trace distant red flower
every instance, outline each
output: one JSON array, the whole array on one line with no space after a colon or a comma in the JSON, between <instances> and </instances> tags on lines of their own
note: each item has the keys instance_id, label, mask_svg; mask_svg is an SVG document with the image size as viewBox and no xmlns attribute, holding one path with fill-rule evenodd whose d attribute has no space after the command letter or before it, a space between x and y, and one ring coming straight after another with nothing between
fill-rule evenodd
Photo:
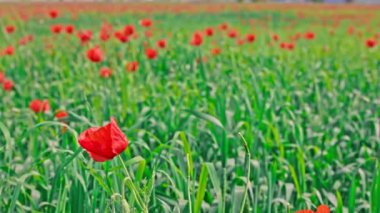
<instances>
[{"instance_id":1,"label":"distant red flower","mask_svg":"<svg viewBox=\"0 0 380 213\"><path fill-rule=\"evenodd\" d=\"M157 46L162 49L165 49L167 44L166 41L167 40L161 39L157 41Z\"/></svg>"},{"instance_id":2,"label":"distant red flower","mask_svg":"<svg viewBox=\"0 0 380 213\"><path fill-rule=\"evenodd\" d=\"M54 10L50 10L49 13L49 17L53 19L57 18L59 16L59 12L57 10L53 9Z\"/></svg>"},{"instance_id":3,"label":"distant red flower","mask_svg":"<svg viewBox=\"0 0 380 213\"><path fill-rule=\"evenodd\" d=\"M102 162L113 159L115 157L120 154L126 149L128 145L128 141L126 137L120 129L117 124L113 117L111 117L111 121L107 125L100 127L92 127L88 129L81 133L78 139L79 144L87 151L92 159L97 162Z\"/></svg>"},{"instance_id":4,"label":"distant red flower","mask_svg":"<svg viewBox=\"0 0 380 213\"><path fill-rule=\"evenodd\" d=\"M67 25L65 28L66 33L68 34L72 34L74 31L74 26L72 25Z\"/></svg>"},{"instance_id":5,"label":"distant red flower","mask_svg":"<svg viewBox=\"0 0 380 213\"><path fill-rule=\"evenodd\" d=\"M3 53L6 55L13 55L14 53L14 47L13 46L9 46L7 47L3 50Z\"/></svg>"},{"instance_id":6,"label":"distant red flower","mask_svg":"<svg viewBox=\"0 0 380 213\"><path fill-rule=\"evenodd\" d=\"M154 49L148 48L150 49L146 49L145 52L146 56L150 59L155 59L157 56L157 51Z\"/></svg>"},{"instance_id":7,"label":"distant red flower","mask_svg":"<svg viewBox=\"0 0 380 213\"><path fill-rule=\"evenodd\" d=\"M237 39L236 42L236 44L240 46L244 44L244 40L242 39Z\"/></svg>"},{"instance_id":8,"label":"distant red flower","mask_svg":"<svg viewBox=\"0 0 380 213\"><path fill-rule=\"evenodd\" d=\"M66 111L62 110L59 111L58 110L55 114L55 117L60 120L65 119L68 117L68 113Z\"/></svg>"},{"instance_id":9,"label":"distant red flower","mask_svg":"<svg viewBox=\"0 0 380 213\"><path fill-rule=\"evenodd\" d=\"M3 81L3 89L6 91L10 91L12 90L14 85L13 81L6 79Z\"/></svg>"},{"instance_id":10,"label":"distant red flower","mask_svg":"<svg viewBox=\"0 0 380 213\"><path fill-rule=\"evenodd\" d=\"M90 49L87 51L87 58L91 61L95 63L101 62L104 58L104 56L102 51L99 47L95 47Z\"/></svg>"},{"instance_id":11,"label":"distant red flower","mask_svg":"<svg viewBox=\"0 0 380 213\"><path fill-rule=\"evenodd\" d=\"M280 46L282 49L286 49L287 47L287 43L283 42L282 43L281 41Z\"/></svg>"},{"instance_id":12,"label":"distant red flower","mask_svg":"<svg viewBox=\"0 0 380 213\"><path fill-rule=\"evenodd\" d=\"M255 36L254 34L247 34L246 36L246 40L249 44L250 43L254 42L256 37Z\"/></svg>"},{"instance_id":13,"label":"distant red flower","mask_svg":"<svg viewBox=\"0 0 380 213\"><path fill-rule=\"evenodd\" d=\"M372 48L376 46L377 45L377 41L374 39L370 39L372 38L366 40L366 45L368 48Z\"/></svg>"},{"instance_id":14,"label":"distant red flower","mask_svg":"<svg viewBox=\"0 0 380 213\"><path fill-rule=\"evenodd\" d=\"M0 73L0 84L3 83L6 78L5 79L5 75L1 70Z\"/></svg>"},{"instance_id":15,"label":"distant red flower","mask_svg":"<svg viewBox=\"0 0 380 213\"><path fill-rule=\"evenodd\" d=\"M116 31L114 34L115 38L118 38L116 39L123 43L125 43L129 41L128 35L127 35L122 31Z\"/></svg>"},{"instance_id":16,"label":"distant red flower","mask_svg":"<svg viewBox=\"0 0 380 213\"><path fill-rule=\"evenodd\" d=\"M315 36L314 32L309 32L311 31L307 32L304 34L304 38L308 40L312 40L316 37Z\"/></svg>"},{"instance_id":17,"label":"distant red flower","mask_svg":"<svg viewBox=\"0 0 380 213\"><path fill-rule=\"evenodd\" d=\"M21 45L25 45L29 42L33 41L33 39L34 39L32 35L29 35L25 36L21 38L20 37L19 44Z\"/></svg>"},{"instance_id":18,"label":"distant red flower","mask_svg":"<svg viewBox=\"0 0 380 213\"><path fill-rule=\"evenodd\" d=\"M62 29L62 25L58 24L54 25L52 25L51 28L51 32L55 34L57 34L61 33Z\"/></svg>"},{"instance_id":19,"label":"distant red flower","mask_svg":"<svg viewBox=\"0 0 380 213\"><path fill-rule=\"evenodd\" d=\"M276 34L275 33L272 37L272 38L274 41L278 41L279 40L279 36Z\"/></svg>"},{"instance_id":20,"label":"distant red flower","mask_svg":"<svg viewBox=\"0 0 380 213\"><path fill-rule=\"evenodd\" d=\"M213 28L206 28L205 30L205 34L208 36L213 36L214 32L213 33Z\"/></svg>"},{"instance_id":21,"label":"distant red flower","mask_svg":"<svg viewBox=\"0 0 380 213\"><path fill-rule=\"evenodd\" d=\"M145 37L149 38L153 36L153 32L149 30L146 30L144 33Z\"/></svg>"},{"instance_id":22,"label":"distant red flower","mask_svg":"<svg viewBox=\"0 0 380 213\"><path fill-rule=\"evenodd\" d=\"M195 33L194 33L192 38L190 42L191 45L196 46L200 46L203 42L203 38L201 34L197 32Z\"/></svg>"},{"instance_id":23,"label":"distant red flower","mask_svg":"<svg viewBox=\"0 0 380 213\"><path fill-rule=\"evenodd\" d=\"M221 53L221 49L219 48L214 48L211 50L211 54L215 56L220 54Z\"/></svg>"},{"instance_id":24,"label":"distant red flower","mask_svg":"<svg viewBox=\"0 0 380 213\"><path fill-rule=\"evenodd\" d=\"M92 31L88 30L83 30L79 32L78 31L77 35L79 39L80 39L82 44L86 43L91 40L92 36Z\"/></svg>"},{"instance_id":25,"label":"distant red flower","mask_svg":"<svg viewBox=\"0 0 380 213\"><path fill-rule=\"evenodd\" d=\"M102 31L104 30L100 31L100 35L99 36L102 41L106 41L110 39L110 37L111 37L109 32L107 31Z\"/></svg>"},{"instance_id":26,"label":"distant red flower","mask_svg":"<svg viewBox=\"0 0 380 213\"><path fill-rule=\"evenodd\" d=\"M123 30L126 35L129 36L133 34L134 34L135 30L135 27L132 25L128 25L124 27L124 30Z\"/></svg>"},{"instance_id":27,"label":"distant red flower","mask_svg":"<svg viewBox=\"0 0 380 213\"><path fill-rule=\"evenodd\" d=\"M32 111L36 113L44 113L50 110L50 108L49 101L47 100L34 99L36 100L31 101L29 106Z\"/></svg>"},{"instance_id":28,"label":"distant red flower","mask_svg":"<svg viewBox=\"0 0 380 213\"><path fill-rule=\"evenodd\" d=\"M287 46L288 51L289 50L293 50L295 48L295 44L293 43L288 43Z\"/></svg>"},{"instance_id":29,"label":"distant red flower","mask_svg":"<svg viewBox=\"0 0 380 213\"><path fill-rule=\"evenodd\" d=\"M16 29L15 26L11 25L9 25L5 27L5 32L9 34L12 34L15 30Z\"/></svg>"},{"instance_id":30,"label":"distant red flower","mask_svg":"<svg viewBox=\"0 0 380 213\"><path fill-rule=\"evenodd\" d=\"M238 34L236 30L230 30L228 33L228 37L232 38L236 38Z\"/></svg>"},{"instance_id":31,"label":"distant red flower","mask_svg":"<svg viewBox=\"0 0 380 213\"><path fill-rule=\"evenodd\" d=\"M126 70L129 72L133 72L137 71L138 67L138 62L136 61L132 61L134 62L127 62L126 66Z\"/></svg>"},{"instance_id":32,"label":"distant red flower","mask_svg":"<svg viewBox=\"0 0 380 213\"><path fill-rule=\"evenodd\" d=\"M100 70L100 76L104 78L107 78L111 76L112 74L112 70L110 68L106 67L102 67Z\"/></svg>"},{"instance_id":33,"label":"distant red flower","mask_svg":"<svg viewBox=\"0 0 380 213\"><path fill-rule=\"evenodd\" d=\"M222 30L226 30L228 28L228 24L227 23L223 23L218 27Z\"/></svg>"},{"instance_id":34,"label":"distant red flower","mask_svg":"<svg viewBox=\"0 0 380 213\"><path fill-rule=\"evenodd\" d=\"M150 27L152 24L152 20L150 19L141 19L143 20L139 20L141 21L139 22L141 26L146 27Z\"/></svg>"}]
</instances>

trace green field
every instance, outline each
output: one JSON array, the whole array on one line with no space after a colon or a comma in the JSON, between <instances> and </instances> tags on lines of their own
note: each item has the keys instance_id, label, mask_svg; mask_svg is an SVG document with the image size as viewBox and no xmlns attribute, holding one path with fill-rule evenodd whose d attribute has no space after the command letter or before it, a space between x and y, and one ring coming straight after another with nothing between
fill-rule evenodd
<instances>
[{"instance_id":1,"label":"green field","mask_svg":"<svg viewBox=\"0 0 380 213\"><path fill-rule=\"evenodd\" d=\"M15 84L11 90L0 89L0 212L240 212L270 213L293 212L302 209L314 209L321 204L329 205L332 212L343 213L380 212L380 56L379 45L369 48L365 42L379 32L379 10L371 10L372 17L365 12L347 8L314 15L313 9L300 16L301 9L287 10L258 10L187 13L158 12L154 13L109 12L99 13L90 10L72 11L75 16L70 15L70 7L58 8L59 16L54 19L43 13L32 14L27 21L4 14L1 18L0 50L12 45L15 53L8 55L3 51L0 57L0 71ZM107 124L113 116L129 142L127 149L114 159L101 163L95 162L78 143L78 136L87 128ZM114 33L129 24L135 25L135 32L125 44L114 38ZM48 100L51 109L43 113L35 113L30 108L30 102L36 99ZM92 47L100 47L105 57L98 63L91 62L85 54ZM71 25L75 27L73 34L51 32L51 25ZM90 41L82 44L76 34L84 29L93 31ZM111 25L109 41L102 41L99 37L103 23ZM201 32L203 41L200 46L190 45L194 32ZM100 77L99 70L103 67L111 68L112 74L109 78ZM156 49L158 56L154 59L148 59L145 51L149 48ZM126 63L138 61L138 69L134 72L127 71ZM33 40L24 45L19 45L19 39L32 34ZM140 26L139 21L145 18L152 19L152 27ZM7 25L14 25L16 29L11 35L2 30ZM65 110L69 117L57 120L55 113ZM250 43L246 41L246 34L255 34L255 41ZM168 44L162 49L155 44L161 38ZM202 32L210 26L213 30L213 36L207 36ZM283 42L294 45L293 49L280 48ZM342 14L343 18L331 19L333 13ZM303 38L310 31L316 37L309 39ZM231 31L238 33L235 38L228 37ZM220 29L221 23L227 23L227 30ZM361 18L368 16L368 21L361 25ZM279 37L278 41L272 40L275 34ZM344 18L349 13L355 18Z\"/></svg>"}]
</instances>

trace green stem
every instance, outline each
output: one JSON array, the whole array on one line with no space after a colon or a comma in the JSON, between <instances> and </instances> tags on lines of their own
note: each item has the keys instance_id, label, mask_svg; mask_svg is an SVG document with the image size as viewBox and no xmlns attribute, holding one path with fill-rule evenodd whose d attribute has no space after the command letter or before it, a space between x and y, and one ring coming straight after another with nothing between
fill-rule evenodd
<instances>
[{"instance_id":1,"label":"green stem","mask_svg":"<svg viewBox=\"0 0 380 213\"><path fill-rule=\"evenodd\" d=\"M125 171L127 177L126 178L131 180L131 182L130 186L132 189L134 195L137 201L137 202L144 213L147 213L148 211L148 210L141 197L132 180L132 178L129 173L127 167L125 165L123 160L119 154L118 157Z\"/></svg>"},{"instance_id":2,"label":"green stem","mask_svg":"<svg viewBox=\"0 0 380 213\"><path fill-rule=\"evenodd\" d=\"M244 147L246 152L245 159L245 164L247 173L246 182L247 180L246 185L244 195L242 203L242 207L240 211L240 213L243 213L244 211L245 203L247 199L248 194L248 190L250 181L250 152L248 146L248 145L245 139L241 133L239 133L239 134L242 139Z\"/></svg>"}]
</instances>

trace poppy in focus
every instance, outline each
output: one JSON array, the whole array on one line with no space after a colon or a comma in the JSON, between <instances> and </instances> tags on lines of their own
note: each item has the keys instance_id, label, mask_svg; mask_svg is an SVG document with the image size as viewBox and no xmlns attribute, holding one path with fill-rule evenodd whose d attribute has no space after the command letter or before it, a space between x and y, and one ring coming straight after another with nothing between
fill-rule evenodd
<instances>
[{"instance_id":1,"label":"poppy in focus","mask_svg":"<svg viewBox=\"0 0 380 213\"><path fill-rule=\"evenodd\" d=\"M78 139L79 144L87 151L92 159L97 162L102 162L113 159L116 156L122 153L126 149L128 145L128 141L126 137L117 124L112 116L110 123L101 127L92 127L88 129L81 133Z\"/></svg>"}]
</instances>

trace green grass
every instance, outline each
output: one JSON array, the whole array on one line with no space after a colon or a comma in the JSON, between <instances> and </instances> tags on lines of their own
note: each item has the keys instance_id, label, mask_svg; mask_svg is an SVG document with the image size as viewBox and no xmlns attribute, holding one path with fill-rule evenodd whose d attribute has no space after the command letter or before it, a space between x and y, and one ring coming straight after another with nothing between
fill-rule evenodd
<instances>
[{"instance_id":1,"label":"green grass","mask_svg":"<svg viewBox=\"0 0 380 213\"><path fill-rule=\"evenodd\" d=\"M157 60L146 60L142 43L146 40L141 27L137 26L138 38L124 45L113 39L105 43L98 40L98 33L102 20L108 20L116 30L129 23L137 24L144 14L82 14L74 21L65 16L52 20L20 22L4 18L0 20L2 26L13 22L17 28L16 34L0 36L3 44L16 44L21 35L34 34L35 41L23 47L17 47L15 55L0 57L0 67L15 84L13 92L0 91L0 212L142 212L145 205L152 212L285 212L308 208L312 209L321 204L328 204L334 212L380 212L380 169L379 164L380 134L380 53L378 47L369 50L365 46L365 39L374 36L363 26L357 26L363 33L363 38L347 35L346 28L353 23L345 20L337 29L334 36L329 34L330 27L322 27L318 18L297 19L293 12L228 12L217 14L157 14L152 17L154 24L154 36L148 41L153 47L159 38L167 38L169 48L160 51ZM114 116L130 143L126 151L111 161L95 163L77 142L77 135L87 128L109 122L110 116ZM189 45L192 32L211 26L217 27L221 22L227 22L242 35L252 31L258 37L254 43L241 46L216 29L214 38L205 38L204 44L197 49ZM49 30L52 23L74 24L77 29L93 29L94 37L89 46L81 46L76 36L52 35ZM315 32L317 39L310 41L299 39L293 51L281 50L278 42L268 46L270 32L278 33L281 39L287 41L288 36L308 30ZM85 57L85 51L98 43L106 53L106 60L98 64L90 63ZM29 109L29 102L36 98L49 99L52 109L50 113L37 115ZM67 124L68 131L61 133L63 124L54 119L54 111L65 108L70 114ZM139 60L139 70L135 73L125 72L125 62ZM107 80L99 77L100 66L109 66L113 71L113 76ZM250 26L239 21L249 19L268 24ZM215 45L222 49L221 55L212 57L209 52ZM206 63L196 63L197 59L207 55ZM288 30L289 20L297 20L296 25ZM53 50L44 50L47 43L54 44ZM127 177L121 159L132 178ZM272 22L263 18L273 16Z\"/></svg>"}]
</instances>

